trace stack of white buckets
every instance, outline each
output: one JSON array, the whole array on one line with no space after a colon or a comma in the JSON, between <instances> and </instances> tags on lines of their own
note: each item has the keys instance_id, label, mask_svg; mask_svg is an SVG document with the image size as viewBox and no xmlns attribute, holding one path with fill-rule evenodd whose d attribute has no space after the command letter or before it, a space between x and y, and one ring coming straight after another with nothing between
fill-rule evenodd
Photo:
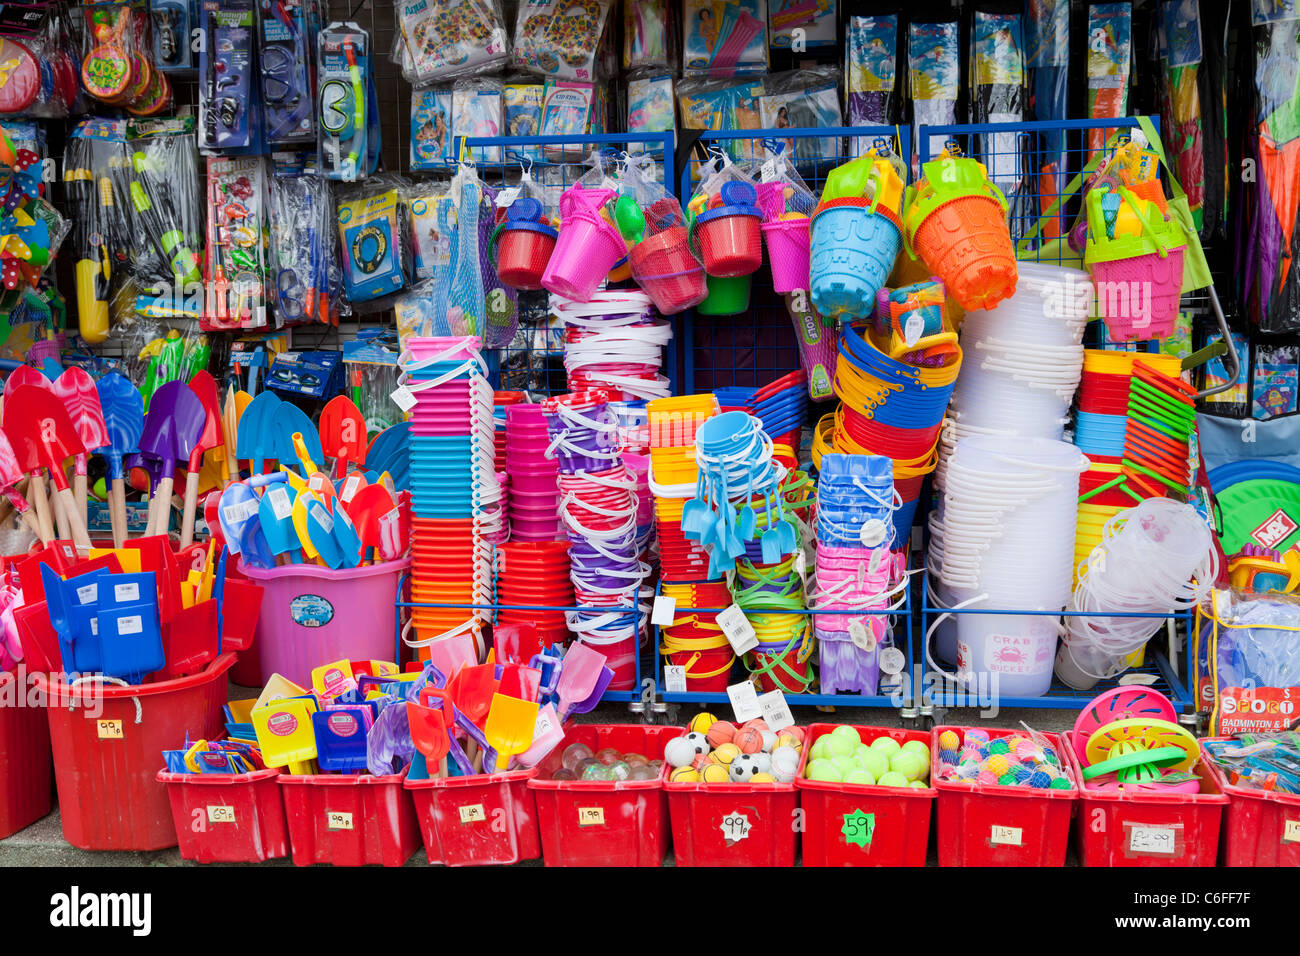
<instances>
[{"instance_id":1,"label":"stack of white buckets","mask_svg":"<svg viewBox=\"0 0 1300 956\"><path fill-rule=\"evenodd\" d=\"M938 507L930 516L929 578L932 606L1060 611L1070 599L1079 476L1088 464L1077 448L1060 440L1083 366L1082 336L1093 307L1093 286L1087 273L1054 265L1020 262L1017 293L994 309L967 312L959 334L965 361L957 382L939 445L939 463L935 473ZM956 666L956 679L1002 696L1039 697L1050 687L1054 652L1061 629L1059 618L1037 615L958 614L940 616L932 627L933 643L926 641L930 667L943 672L934 657Z\"/></svg>"}]
</instances>

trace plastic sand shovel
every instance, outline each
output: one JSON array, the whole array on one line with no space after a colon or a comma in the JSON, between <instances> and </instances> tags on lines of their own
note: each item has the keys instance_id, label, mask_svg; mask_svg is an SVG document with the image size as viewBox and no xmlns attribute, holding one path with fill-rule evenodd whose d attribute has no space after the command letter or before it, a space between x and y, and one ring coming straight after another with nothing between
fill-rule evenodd
<instances>
[{"instance_id":1,"label":"plastic sand shovel","mask_svg":"<svg viewBox=\"0 0 1300 956\"><path fill-rule=\"evenodd\" d=\"M357 491L344 505L360 538L363 549L380 548L382 531L380 520L395 508L395 502L389 491L379 484L369 484Z\"/></svg>"},{"instance_id":2,"label":"plastic sand shovel","mask_svg":"<svg viewBox=\"0 0 1300 956\"><path fill-rule=\"evenodd\" d=\"M332 515L334 522L334 535L342 560L342 566L346 568L354 568L360 565L363 550L361 541L351 519L344 508L336 508Z\"/></svg>"},{"instance_id":3,"label":"plastic sand shovel","mask_svg":"<svg viewBox=\"0 0 1300 956\"><path fill-rule=\"evenodd\" d=\"M308 561L315 561L319 555L311 538L308 526L308 510L313 503L319 503L319 499L308 489L304 489L298 492L294 502L292 514L292 523L297 534L304 558Z\"/></svg>"},{"instance_id":4,"label":"plastic sand shovel","mask_svg":"<svg viewBox=\"0 0 1300 956\"><path fill-rule=\"evenodd\" d=\"M224 442L218 393L216 382L207 371L200 371L189 381L189 388L199 401L204 415L203 425L199 437L188 455L186 486L182 515L181 548L189 547L193 540L194 518L199 488L199 476L205 452L224 447Z\"/></svg>"},{"instance_id":5,"label":"plastic sand shovel","mask_svg":"<svg viewBox=\"0 0 1300 956\"><path fill-rule=\"evenodd\" d=\"M429 706L409 700L406 704L408 719L412 740L417 750L425 757L431 777L441 777L446 775L446 759L450 744L447 722L447 712L441 707Z\"/></svg>"},{"instance_id":6,"label":"plastic sand shovel","mask_svg":"<svg viewBox=\"0 0 1300 956\"><path fill-rule=\"evenodd\" d=\"M4 495L31 531L39 537L40 527L35 515L30 509L28 503L16 487L24 477L13 449L6 435L0 430L0 494Z\"/></svg>"},{"instance_id":7,"label":"plastic sand shovel","mask_svg":"<svg viewBox=\"0 0 1300 956\"><path fill-rule=\"evenodd\" d=\"M109 442L106 424L95 382L83 368L71 367L62 372L50 387L54 394L63 402L86 451L74 460L74 496L84 525L87 517L87 458L90 451L107 446Z\"/></svg>"},{"instance_id":8,"label":"plastic sand shovel","mask_svg":"<svg viewBox=\"0 0 1300 956\"><path fill-rule=\"evenodd\" d=\"M314 731L319 765L322 771L330 772L355 773L365 770L367 766L367 734L373 722L373 710L368 706L341 705L313 713L311 718Z\"/></svg>"},{"instance_id":9,"label":"plastic sand shovel","mask_svg":"<svg viewBox=\"0 0 1300 956\"><path fill-rule=\"evenodd\" d=\"M186 462L204 432L206 417L202 403L184 381L173 381L164 384L152 395L139 445L142 454L153 458L161 463L160 479L151 499L151 517L146 536L166 533L175 470L178 462Z\"/></svg>"},{"instance_id":10,"label":"plastic sand shovel","mask_svg":"<svg viewBox=\"0 0 1300 956\"><path fill-rule=\"evenodd\" d=\"M296 458L302 465L304 474L308 475L307 486L324 503L329 511L334 511L335 487L328 475L318 469L303 434L299 432L295 432L292 439Z\"/></svg>"},{"instance_id":11,"label":"plastic sand shovel","mask_svg":"<svg viewBox=\"0 0 1300 956\"><path fill-rule=\"evenodd\" d=\"M308 464L323 457L319 436L310 419L300 408L287 402L281 401L275 410L271 423L272 439L275 455L283 466L296 461L301 462L305 476L316 469L307 469ZM294 433L301 433L310 454L306 462L299 458L294 445Z\"/></svg>"},{"instance_id":12,"label":"plastic sand shovel","mask_svg":"<svg viewBox=\"0 0 1300 956\"><path fill-rule=\"evenodd\" d=\"M508 663L503 665L499 684L499 693L524 700L537 701L541 678L541 672L526 665L518 663Z\"/></svg>"},{"instance_id":13,"label":"plastic sand shovel","mask_svg":"<svg viewBox=\"0 0 1300 956\"><path fill-rule=\"evenodd\" d=\"M261 533L259 518L260 501L252 489L261 486L282 484L286 477L285 472L277 472L269 475L256 475L244 482L233 483L221 495L217 513L218 522L229 549L236 554L243 552L243 544L250 539L249 524L257 526L259 541L254 543L263 545L269 563L260 566L270 566L274 564L274 557L265 538ZM260 552L249 556L250 560L264 556Z\"/></svg>"},{"instance_id":14,"label":"plastic sand shovel","mask_svg":"<svg viewBox=\"0 0 1300 956\"><path fill-rule=\"evenodd\" d=\"M481 728L490 708L492 699L499 687L493 664L462 666L450 680L447 689L454 706L474 728ZM472 747L468 753L471 759L475 756Z\"/></svg>"},{"instance_id":15,"label":"plastic sand shovel","mask_svg":"<svg viewBox=\"0 0 1300 956\"><path fill-rule=\"evenodd\" d=\"M324 503L318 500L313 500L307 506L307 531L314 549L322 562L330 569L337 570L343 566L343 556L334 534L335 522Z\"/></svg>"},{"instance_id":16,"label":"plastic sand shovel","mask_svg":"<svg viewBox=\"0 0 1300 956\"><path fill-rule=\"evenodd\" d=\"M576 702L569 710L567 714L562 715L562 721L576 715L588 713L596 707L614 677L614 673L610 667L604 667L590 695L584 700Z\"/></svg>"},{"instance_id":17,"label":"plastic sand shovel","mask_svg":"<svg viewBox=\"0 0 1300 956\"><path fill-rule=\"evenodd\" d=\"M98 379L97 389L108 435L107 447L98 450L107 458L111 483L110 494L110 512L115 547L121 548L126 536L125 491L123 457L136 451L144 422L143 399L132 383L118 372L111 372Z\"/></svg>"},{"instance_id":18,"label":"plastic sand shovel","mask_svg":"<svg viewBox=\"0 0 1300 956\"><path fill-rule=\"evenodd\" d=\"M574 704L586 700L599 681L607 659L605 655L580 642L574 642L565 653L556 687L556 709L562 720Z\"/></svg>"},{"instance_id":19,"label":"plastic sand shovel","mask_svg":"<svg viewBox=\"0 0 1300 956\"><path fill-rule=\"evenodd\" d=\"M369 486L368 482L363 472L353 470L343 479L338 489L337 498L345 507L359 491Z\"/></svg>"},{"instance_id":20,"label":"plastic sand shovel","mask_svg":"<svg viewBox=\"0 0 1300 956\"><path fill-rule=\"evenodd\" d=\"M498 693L492 696L491 703L484 728L485 735L492 748L496 751L496 772L504 772L507 768L511 757L524 752L531 746L539 708L535 701L524 701Z\"/></svg>"},{"instance_id":21,"label":"plastic sand shovel","mask_svg":"<svg viewBox=\"0 0 1300 956\"><path fill-rule=\"evenodd\" d=\"M258 519L271 552L278 558L288 554L289 563L298 563L300 559L297 554L301 546L292 519L293 499L286 484L278 483L266 489L258 504Z\"/></svg>"},{"instance_id":22,"label":"plastic sand shovel","mask_svg":"<svg viewBox=\"0 0 1300 956\"><path fill-rule=\"evenodd\" d=\"M326 404L320 415L319 434L324 454L335 460L334 475L340 477L345 474L349 463L364 464L367 448L367 431L364 417L353 401L348 396L338 395Z\"/></svg>"},{"instance_id":23,"label":"plastic sand shovel","mask_svg":"<svg viewBox=\"0 0 1300 956\"><path fill-rule=\"evenodd\" d=\"M53 401L47 391L31 384L17 387L4 401L4 428L21 467L32 476L29 486L42 530L42 541L53 540L53 531L47 506L42 518L42 507L46 502L43 480L39 473L42 468L48 469L53 481L75 544L79 549L90 549L90 543L85 527L76 508L62 467L64 461L85 451L71 421L61 405Z\"/></svg>"},{"instance_id":24,"label":"plastic sand shovel","mask_svg":"<svg viewBox=\"0 0 1300 956\"><path fill-rule=\"evenodd\" d=\"M238 466L235 452L238 421L238 414L235 389L231 386L227 388L221 411L221 424L223 435L223 446L220 458L225 473L225 485L238 478Z\"/></svg>"},{"instance_id":25,"label":"plastic sand shovel","mask_svg":"<svg viewBox=\"0 0 1300 956\"><path fill-rule=\"evenodd\" d=\"M14 390L24 385L34 385L48 390L50 386L49 381L40 370L23 363L13 370L5 380L3 394L4 399L8 400Z\"/></svg>"},{"instance_id":26,"label":"plastic sand shovel","mask_svg":"<svg viewBox=\"0 0 1300 956\"><path fill-rule=\"evenodd\" d=\"M318 711L313 697L294 697L259 706L252 711L251 717L264 763L269 768L287 766L291 774L299 775L313 773L317 750L312 715Z\"/></svg>"},{"instance_id":27,"label":"plastic sand shovel","mask_svg":"<svg viewBox=\"0 0 1300 956\"><path fill-rule=\"evenodd\" d=\"M274 392L264 391L250 401L238 418L236 437L236 456L250 461L252 474L263 472L266 461L275 459L274 419L276 411L282 402ZM287 461L293 460L291 455Z\"/></svg>"},{"instance_id":28,"label":"plastic sand shovel","mask_svg":"<svg viewBox=\"0 0 1300 956\"><path fill-rule=\"evenodd\" d=\"M554 705L549 703L539 705L531 746L518 757L518 763L525 768L531 768L541 762L564 738L564 729Z\"/></svg>"}]
</instances>

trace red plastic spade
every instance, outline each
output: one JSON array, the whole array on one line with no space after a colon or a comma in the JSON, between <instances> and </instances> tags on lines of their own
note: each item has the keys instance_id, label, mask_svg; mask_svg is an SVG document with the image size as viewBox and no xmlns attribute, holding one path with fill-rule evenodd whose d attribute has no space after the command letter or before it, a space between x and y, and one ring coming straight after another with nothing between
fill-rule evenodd
<instances>
[{"instance_id":1,"label":"red plastic spade","mask_svg":"<svg viewBox=\"0 0 1300 956\"><path fill-rule=\"evenodd\" d=\"M16 487L23 477L23 473L11 444L4 432L0 430L0 494L4 495L33 533L40 537L39 524L28 503Z\"/></svg>"},{"instance_id":2,"label":"red plastic spade","mask_svg":"<svg viewBox=\"0 0 1300 956\"><path fill-rule=\"evenodd\" d=\"M328 402L322 411L319 422L319 431L324 455L335 459L334 475L341 478L346 472L349 461L360 466L364 461L367 448L367 431L364 416L349 397L340 394Z\"/></svg>"},{"instance_id":3,"label":"red plastic spade","mask_svg":"<svg viewBox=\"0 0 1300 956\"><path fill-rule=\"evenodd\" d=\"M89 453L109 445L110 441L106 423L95 381L84 369L74 366L66 369L50 385L50 389L63 403L86 451L74 459L74 496L84 525L87 517L87 459Z\"/></svg>"},{"instance_id":4,"label":"red plastic spade","mask_svg":"<svg viewBox=\"0 0 1300 956\"><path fill-rule=\"evenodd\" d=\"M394 501L388 490L379 484L372 484L360 489L344 505L362 542L363 549L379 548L382 537L381 519L394 509Z\"/></svg>"},{"instance_id":5,"label":"red plastic spade","mask_svg":"<svg viewBox=\"0 0 1300 956\"><path fill-rule=\"evenodd\" d=\"M4 429L16 454L20 467L32 476L30 488L36 507L44 541L54 539L47 506L42 519L42 504L45 494L41 469L48 469L55 485L57 497L63 507L72 538L77 547L89 549L90 542L61 465L65 460L85 452L74 425L61 405L51 400L50 393L34 385L19 385L6 399L4 407Z\"/></svg>"}]
</instances>

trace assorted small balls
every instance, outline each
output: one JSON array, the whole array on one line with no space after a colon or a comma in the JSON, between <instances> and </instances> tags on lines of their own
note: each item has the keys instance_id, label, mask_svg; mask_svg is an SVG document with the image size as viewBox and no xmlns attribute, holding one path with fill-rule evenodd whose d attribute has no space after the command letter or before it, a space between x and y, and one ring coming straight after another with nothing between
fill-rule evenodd
<instances>
[{"instance_id":1,"label":"assorted small balls","mask_svg":"<svg viewBox=\"0 0 1300 956\"><path fill-rule=\"evenodd\" d=\"M665 748L665 762L672 767L668 779L676 783L744 783L751 784L790 783L797 777L805 731L798 727L787 727L778 732L772 731L760 717L738 726L706 712L692 717L685 735L669 741Z\"/></svg>"},{"instance_id":2,"label":"assorted small balls","mask_svg":"<svg viewBox=\"0 0 1300 956\"><path fill-rule=\"evenodd\" d=\"M857 729L843 724L812 742L804 777L812 781L895 787L925 788L929 786L930 752L928 744L918 739L902 743L886 734L866 743Z\"/></svg>"},{"instance_id":3,"label":"assorted small balls","mask_svg":"<svg viewBox=\"0 0 1300 956\"><path fill-rule=\"evenodd\" d=\"M1070 790L1073 785L1063 768L1061 759L1055 748L1039 735L1015 732L994 737L987 731L979 728L960 732L948 729L939 735L939 764L936 770L936 778L948 782L976 785L1029 787L1040 789Z\"/></svg>"},{"instance_id":4,"label":"assorted small balls","mask_svg":"<svg viewBox=\"0 0 1300 956\"><path fill-rule=\"evenodd\" d=\"M562 751L560 766L551 771L549 779L614 782L629 781L645 781L657 779L665 760L651 759L640 753L624 753L615 748L605 748L595 752L584 743L572 743Z\"/></svg>"}]
</instances>

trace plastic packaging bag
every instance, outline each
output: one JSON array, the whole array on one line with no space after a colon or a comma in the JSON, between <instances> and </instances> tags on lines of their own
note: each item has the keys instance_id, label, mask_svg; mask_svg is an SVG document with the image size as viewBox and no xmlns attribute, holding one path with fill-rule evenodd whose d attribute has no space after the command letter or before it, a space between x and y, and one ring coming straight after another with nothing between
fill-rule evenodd
<instances>
[{"instance_id":1,"label":"plastic packaging bag","mask_svg":"<svg viewBox=\"0 0 1300 956\"><path fill-rule=\"evenodd\" d=\"M592 81L595 77L595 62L611 4L602 0L526 0L520 4L515 27L513 58L514 65L527 72L560 79Z\"/></svg>"},{"instance_id":2,"label":"plastic packaging bag","mask_svg":"<svg viewBox=\"0 0 1300 956\"><path fill-rule=\"evenodd\" d=\"M978 12L973 15L970 67L971 113L973 123L1018 123L1024 119L1025 103L1024 46L1020 15ZM996 133L981 136L980 153L991 181L1007 191L1017 186L1021 165L1018 133Z\"/></svg>"},{"instance_id":3,"label":"plastic packaging bag","mask_svg":"<svg viewBox=\"0 0 1300 956\"><path fill-rule=\"evenodd\" d=\"M275 280L272 289L278 325L314 322L336 325L338 320L337 294L341 287L341 270L337 267L336 232L333 225L333 203L328 181L314 172L314 161L309 165L305 154L282 155L277 155L275 174L269 181L269 223Z\"/></svg>"},{"instance_id":4,"label":"plastic packaging bag","mask_svg":"<svg viewBox=\"0 0 1300 956\"><path fill-rule=\"evenodd\" d=\"M495 138L501 135L503 116L503 91L500 81L489 79L458 80L453 88L452 107L452 130L453 140L460 137L475 138ZM502 157L501 146L479 146L472 149L473 154L478 160L488 163L500 162Z\"/></svg>"},{"instance_id":5,"label":"plastic packaging bag","mask_svg":"<svg viewBox=\"0 0 1300 956\"><path fill-rule=\"evenodd\" d=\"M643 2L624 3L623 48L622 64L625 70L644 68L668 67L670 61L668 43L672 33L670 25L671 5L665 0L643 0Z\"/></svg>"},{"instance_id":6,"label":"plastic packaging bag","mask_svg":"<svg viewBox=\"0 0 1300 956\"><path fill-rule=\"evenodd\" d=\"M212 203L209 216L205 274L207 281L207 298L203 323L204 329L262 328L267 325L267 284L269 276L266 230L266 177L265 158L258 157L210 157L208 161L207 195Z\"/></svg>"},{"instance_id":7,"label":"plastic packaging bag","mask_svg":"<svg viewBox=\"0 0 1300 956\"><path fill-rule=\"evenodd\" d=\"M908 59L910 95L912 99L914 128L913 145L914 152L913 169L919 174L919 128L924 125L953 125L956 121L956 103L960 90L960 72L958 27L955 22L911 23L908 28ZM937 157L944 148L946 136L934 135L928 145L930 159Z\"/></svg>"},{"instance_id":8,"label":"plastic packaging bag","mask_svg":"<svg viewBox=\"0 0 1300 956\"><path fill-rule=\"evenodd\" d=\"M410 167L412 171L426 171L442 168L455 161L453 137L452 133L453 95L449 88L412 89L410 137Z\"/></svg>"},{"instance_id":9,"label":"plastic packaging bag","mask_svg":"<svg viewBox=\"0 0 1300 956\"><path fill-rule=\"evenodd\" d=\"M78 96L80 54L71 46L67 6L50 2L35 2L24 4L10 4L0 11L0 62L6 63L6 78L0 89L0 117L29 116L39 118L65 117ZM167 100L158 99L156 103L142 103L158 112L167 105Z\"/></svg>"},{"instance_id":10,"label":"plastic packaging bag","mask_svg":"<svg viewBox=\"0 0 1300 956\"><path fill-rule=\"evenodd\" d=\"M394 60L400 64L406 79L414 85L422 85L474 74L493 72L508 60L508 41L500 4L494 0L400 0L396 5L397 24Z\"/></svg>"},{"instance_id":11,"label":"plastic packaging bag","mask_svg":"<svg viewBox=\"0 0 1300 956\"><path fill-rule=\"evenodd\" d=\"M1128 116L1128 94L1132 56L1132 16L1130 2L1090 5L1088 15L1088 118L1105 119ZM1088 134L1090 155L1104 146L1107 136L1106 129L1091 129Z\"/></svg>"},{"instance_id":12,"label":"plastic packaging bag","mask_svg":"<svg viewBox=\"0 0 1300 956\"><path fill-rule=\"evenodd\" d=\"M628 260L632 276L650 297L663 315L672 315L697 305L707 296L702 264L691 248L685 217L678 201L657 178L657 164L649 155L628 157L620 179L619 196L614 205L614 219L629 248Z\"/></svg>"},{"instance_id":13,"label":"plastic packaging bag","mask_svg":"<svg viewBox=\"0 0 1300 956\"><path fill-rule=\"evenodd\" d=\"M768 70L767 0L685 0L683 12L683 73L723 77L764 73Z\"/></svg>"},{"instance_id":14,"label":"plastic packaging bag","mask_svg":"<svg viewBox=\"0 0 1300 956\"><path fill-rule=\"evenodd\" d=\"M1255 595L1219 589L1197 612L1196 658L1199 700L1213 699L1211 724L1214 735L1285 730L1296 718L1288 704L1300 697L1300 605L1293 596L1277 594Z\"/></svg>"},{"instance_id":15,"label":"plastic packaging bag","mask_svg":"<svg viewBox=\"0 0 1300 956\"><path fill-rule=\"evenodd\" d=\"M407 248L406 204L399 197L409 187L406 181L396 176L371 177L365 186L355 187L340 196L336 218L342 252L344 292L348 300L362 312L371 312L387 307L392 297L408 287L409 252Z\"/></svg>"},{"instance_id":16,"label":"plastic packaging bag","mask_svg":"<svg viewBox=\"0 0 1300 956\"><path fill-rule=\"evenodd\" d=\"M848 22L846 99L849 126L893 124L897 115L898 98L895 94L897 64L898 16L892 14L872 17L850 17Z\"/></svg>"}]
</instances>

